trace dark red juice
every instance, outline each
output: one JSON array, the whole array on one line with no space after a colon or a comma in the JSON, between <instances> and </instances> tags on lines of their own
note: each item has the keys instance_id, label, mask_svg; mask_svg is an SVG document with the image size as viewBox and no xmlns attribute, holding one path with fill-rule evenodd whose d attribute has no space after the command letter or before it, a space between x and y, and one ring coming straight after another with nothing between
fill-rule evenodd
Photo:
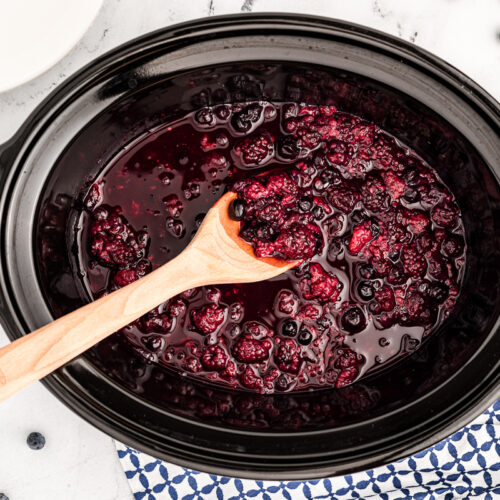
<instances>
[{"instance_id":1,"label":"dark red juice","mask_svg":"<svg viewBox=\"0 0 500 500\"><path fill-rule=\"evenodd\" d=\"M241 236L254 245L257 256L275 255L282 258L305 260L301 266L267 282L206 287L185 291L120 331L146 359L208 382L266 393L348 385L369 372L410 353L448 316L456 301L465 264L465 241L461 214L453 196L435 172L417 154L374 125L330 107L261 102L207 107L149 132L129 146L108 165L86 195L78 231L79 251L76 266L87 293L94 299L134 281L179 254L192 238L209 208L230 188L239 194L233 210L241 222Z\"/></svg>"}]
</instances>

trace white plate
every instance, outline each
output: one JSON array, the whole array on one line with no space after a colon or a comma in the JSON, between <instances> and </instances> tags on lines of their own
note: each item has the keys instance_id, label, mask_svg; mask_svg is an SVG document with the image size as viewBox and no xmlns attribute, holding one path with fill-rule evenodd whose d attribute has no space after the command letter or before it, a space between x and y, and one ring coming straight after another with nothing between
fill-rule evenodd
<instances>
[{"instance_id":1,"label":"white plate","mask_svg":"<svg viewBox=\"0 0 500 500\"><path fill-rule=\"evenodd\" d=\"M0 14L0 92L7 90L33 79L51 67L71 50L87 30L96 16L102 4L102 0L2 0Z\"/></svg>"}]
</instances>

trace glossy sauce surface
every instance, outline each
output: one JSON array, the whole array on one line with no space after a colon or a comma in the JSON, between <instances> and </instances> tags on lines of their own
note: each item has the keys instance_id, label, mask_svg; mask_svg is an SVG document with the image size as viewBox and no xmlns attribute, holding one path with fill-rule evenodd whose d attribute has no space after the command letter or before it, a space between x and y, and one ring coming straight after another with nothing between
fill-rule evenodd
<instances>
[{"instance_id":1,"label":"glossy sauce surface","mask_svg":"<svg viewBox=\"0 0 500 500\"><path fill-rule=\"evenodd\" d=\"M79 252L74 264L86 293L93 299L136 279L182 252L210 207L229 188L239 192L238 216L242 221L242 237L255 245L257 255L307 259L302 266L268 282L199 288L180 294L120 332L146 359L209 382L265 393L346 385L390 361L414 351L422 341L449 314L456 300L465 263L465 244L460 213L452 195L433 170L413 152L373 125L330 107L257 102L204 108L182 119L157 128L127 147L101 174L87 194L78 227Z\"/></svg>"}]
</instances>

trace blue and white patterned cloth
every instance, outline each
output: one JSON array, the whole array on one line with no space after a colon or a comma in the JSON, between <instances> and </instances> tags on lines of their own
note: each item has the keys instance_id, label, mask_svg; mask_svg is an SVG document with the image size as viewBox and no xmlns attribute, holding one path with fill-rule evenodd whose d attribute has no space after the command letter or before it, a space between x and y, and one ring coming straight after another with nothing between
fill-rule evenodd
<instances>
[{"instance_id":1,"label":"blue and white patterned cloth","mask_svg":"<svg viewBox=\"0 0 500 500\"><path fill-rule=\"evenodd\" d=\"M198 500L239 500L243 499L268 500L326 499L330 500L367 499L395 500L400 499L419 499L452 500L469 498L493 500L500 497L500 399L472 423L442 442L411 457L375 469L335 478L303 481L264 481L228 478L199 472L167 463L135 450L117 442L118 455L136 500Z\"/></svg>"}]
</instances>

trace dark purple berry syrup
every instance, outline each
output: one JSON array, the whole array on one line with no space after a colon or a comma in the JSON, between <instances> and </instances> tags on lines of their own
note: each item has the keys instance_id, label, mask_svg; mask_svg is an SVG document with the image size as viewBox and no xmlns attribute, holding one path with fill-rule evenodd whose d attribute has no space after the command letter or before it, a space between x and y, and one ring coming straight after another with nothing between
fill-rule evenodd
<instances>
[{"instance_id":1,"label":"dark purple berry syrup","mask_svg":"<svg viewBox=\"0 0 500 500\"><path fill-rule=\"evenodd\" d=\"M146 359L209 382L266 393L348 385L377 367L411 353L449 314L457 298L465 264L465 238L460 212L451 193L431 168L413 152L374 125L330 107L257 102L206 108L153 130L126 148L102 173L86 195L79 230L78 274L91 298L97 298L137 279L179 254L192 238L209 208L229 188L239 193L231 211L241 222L241 236L253 244L258 257L273 255L288 259L306 259L302 265L275 279L259 283L206 287L185 291L120 331Z\"/></svg>"}]
</instances>

